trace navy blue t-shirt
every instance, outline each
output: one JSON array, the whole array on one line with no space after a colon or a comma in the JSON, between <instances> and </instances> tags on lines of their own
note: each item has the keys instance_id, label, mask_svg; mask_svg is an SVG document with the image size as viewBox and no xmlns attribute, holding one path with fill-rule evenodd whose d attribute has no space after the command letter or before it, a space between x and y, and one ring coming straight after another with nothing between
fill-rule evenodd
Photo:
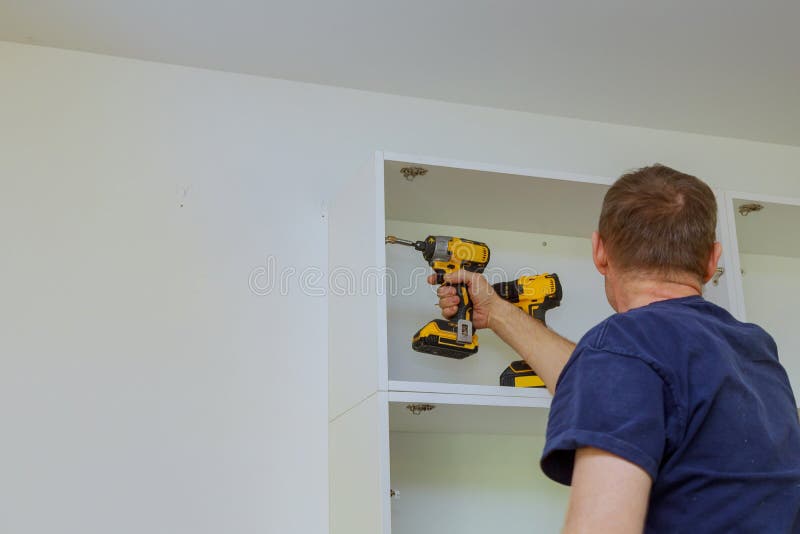
<instances>
[{"instance_id":1,"label":"navy blue t-shirt","mask_svg":"<svg viewBox=\"0 0 800 534\"><path fill-rule=\"evenodd\" d=\"M759 326L738 322L727 311L697 296L661 301L612 316L583 336L560 376L552 403L541 467L550 478L565 485L571 482L575 449L588 446L602 449L639 465L653 480L645 532L662 533L690 532L711 533L747 532L776 534L800 531L800 426L795 400L785 371L779 363L775 341Z\"/></svg>"}]
</instances>

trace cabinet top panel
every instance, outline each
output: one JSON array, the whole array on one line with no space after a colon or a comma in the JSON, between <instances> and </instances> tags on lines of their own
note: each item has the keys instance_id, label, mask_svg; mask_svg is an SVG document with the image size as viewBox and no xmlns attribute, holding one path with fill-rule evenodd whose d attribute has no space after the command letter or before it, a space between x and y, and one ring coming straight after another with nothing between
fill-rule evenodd
<instances>
[{"instance_id":1,"label":"cabinet top panel","mask_svg":"<svg viewBox=\"0 0 800 534\"><path fill-rule=\"evenodd\" d=\"M385 166L385 202L387 219L547 234L588 238L596 228L603 198L609 186L605 184L588 182L583 179L572 180L559 178L542 177L394 161L386 161ZM408 179L404 176L402 170L409 167L423 167L427 173Z\"/></svg>"},{"instance_id":2,"label":"cabinet top panel","mask_svg":"<svg viewBox=\"0 0 800 534\"><path fill-rule=\"evenodd\" d=\"M780 256L787 257L800 257L800 238L797 233L800 228L800 205L767 202L738 198L734 198L733 203L739 253ZM757 211L748 211L747 206L752 204L762 207ZM746 208L741 211L743 205ZM743 211L748 215L742 215Z\"/></svg>"}]
</instances>

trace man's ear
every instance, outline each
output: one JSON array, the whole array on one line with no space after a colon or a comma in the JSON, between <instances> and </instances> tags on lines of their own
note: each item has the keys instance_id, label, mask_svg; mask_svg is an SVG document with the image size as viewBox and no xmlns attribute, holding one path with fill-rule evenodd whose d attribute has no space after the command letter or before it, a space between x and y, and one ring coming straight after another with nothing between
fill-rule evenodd
<instances>
[{"instance_id":1,"label":"man's ear","mask_svg":"<svg viewBox=\"0 0 800 534\"><path fill-rule=\"evenodd\" d=\"M592 253L594 264L601 275L605 276L608 269L608 260L605 247L603 242L597 231L594 231L592 235Z\"/></svg>"},{"instance_id":2,"label":"man's ear","mask_svg":"<svg viewBox=\"0 0 800 534\"><path fill-rule=\"evenodd\" d=\"M704 281L706 283L713 278L717 268L720 257L721 257L722 249L721 243L715 242L712 249L707 266L706 275Z\"/></svg>"}]
</instances>

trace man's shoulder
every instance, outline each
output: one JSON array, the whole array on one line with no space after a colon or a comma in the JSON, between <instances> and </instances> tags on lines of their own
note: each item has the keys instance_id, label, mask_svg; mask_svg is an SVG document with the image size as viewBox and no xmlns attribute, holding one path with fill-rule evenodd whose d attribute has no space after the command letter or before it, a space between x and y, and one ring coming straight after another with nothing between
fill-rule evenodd
<instances>
[{"instance_id":1,"label":"man's shoulder","mask_svg":"<svg viewBox=\"0 0 800 534\"><path fill-rule=\"evenodd\" d=\"M674 356L679 344L691 337L697 343L702 337L699 333L705 330L715 330L710 326L711 322L727 321L724 310L698 297L697 299L675 299L668 301L661 301L610 316L588 331L579 342L576 348L576 356L585 351L595 351L638 358L652 364L656 363L665 364L665 356Z\"/></svg>"},{"instance_id":2,"label":"man's shoulder","mask_svg":"<svg viewBox=\"0 0 800 534\"><path fill-rule=\"evenodd\" d=\"M683 359L699 356L713 358L722 347L740 350L744 347L751 353L778 354L774 341L770 335L756 324L738 322L727 310L698 296L657 302L621 313L612 315L587 332L576 347L576 354L588 350L636 357L659 367L685 367Z\"/></svg>"},{"instance_id":3,"label":"man's shoulder","mask_svg":"<svg viewBox=\"0 0 800 534\"><path fill-rule=\"evenodd\" d=\"M648 340L657 329L672 321L672 318L661 310L644 307L622 313L617 313L608 317L589 330L580 340L577 345L577 349L591 349L610 352L633 353L638 353L640 346L640 342Z\"/></svg>"},{"instance_id":4,"label":"man's shoulder","mask_svg":"<svg viewBox=\"0 0 800 534\"><path fill-rule=\"evenodd\" d=\"M610 316L588 331L580 342L600 349L605 348L610 349L619 348L620 341L628 344L660 338L677 339L692 331L706 329L710 323L729 323L732 327L736 323L743 327L755 326L739 323L724 309L698 296L655 302Z\"/></svg>"},{"instance_id":5,"label":"man's shoulder","mask_svg":"<svg viewBox=\"0 0 800 534\"><path fill-rule=\"evenodd\" d=\"M602 356L602 360L611 366L615 365L614 360L623 359L637 359L651 366L655 361L646 343L647 339L647 329L627 315L618 313L610 316L592 328L579 340L566 367L578 366L588 357Z\"/></svg>"}]
</instances>

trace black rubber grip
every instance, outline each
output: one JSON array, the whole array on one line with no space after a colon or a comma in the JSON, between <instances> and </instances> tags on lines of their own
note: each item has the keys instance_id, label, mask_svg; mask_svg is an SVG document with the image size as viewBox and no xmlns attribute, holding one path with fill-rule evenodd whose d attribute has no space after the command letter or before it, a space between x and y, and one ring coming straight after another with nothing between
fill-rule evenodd
<instances>
[{"instance_id":1,"label":"black rubber grip","mask_svg":"<svg viewBox=\"0 0 800 534\"><path fill-rule=\"evenodd\" d=\"M455 315L450 319L454 321L464 320L471 321L473 308L472 302L470 298L466 284L460 283L453 286L456 290L456 295L458 296L459 300L458 308Z\"/></svg>"}]
</instances>

